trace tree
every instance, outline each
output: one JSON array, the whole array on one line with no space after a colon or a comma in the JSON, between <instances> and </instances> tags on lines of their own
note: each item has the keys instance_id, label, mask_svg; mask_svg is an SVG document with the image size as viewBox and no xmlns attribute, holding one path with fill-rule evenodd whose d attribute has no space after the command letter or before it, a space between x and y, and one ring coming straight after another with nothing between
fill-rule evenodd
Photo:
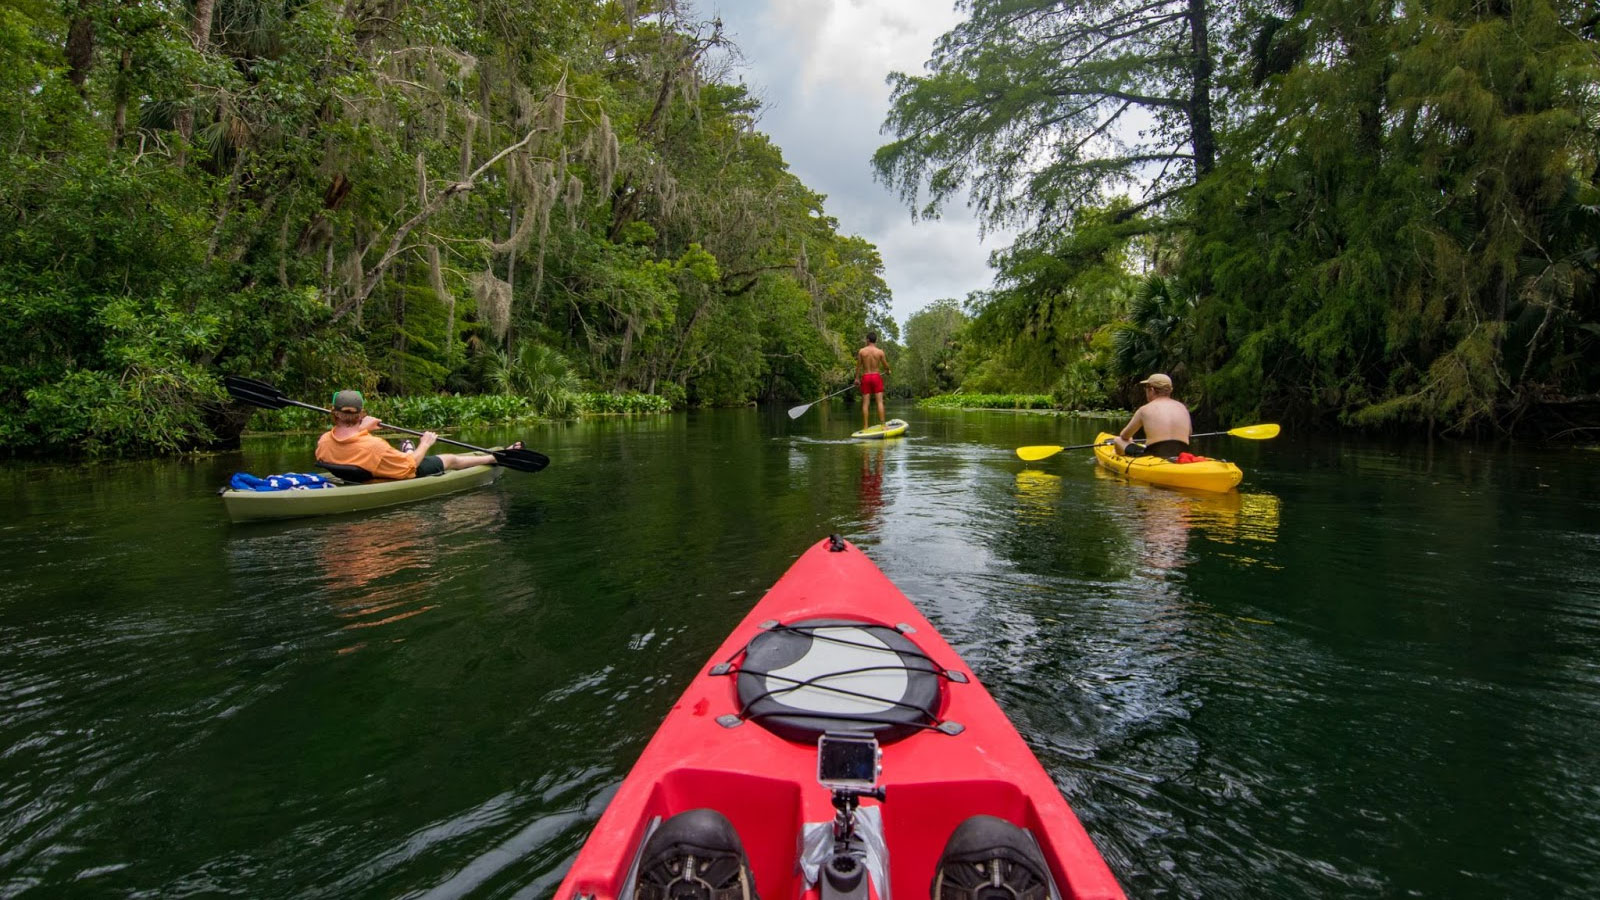
<instances>
[{"instance_id":1,"label":"tree","mask_svg":"<svg viewBox=\"0 0 1600 900\"><path fill-rule=\"evenodd\" d=\"M1212 12L1205 0L1101 0L1067 5L1043 0L967 0L969 18L939 40L927 76L892 75L892 106L886 125L897 140L877 150L873 162L879 178L897 189L915 211L931 216L964 188L982 220L992 225L1033 225L1052 229L1072 222L1080 210L1108 201L1112 190L1136 187L1142 199L1120 213L1125 219L1162 206L1214 168L1217 147L1214 129Z\"/></svg>"},{"instance_id":2,"label":"tree","mask_svg":"<svg viewBox=\"0 0 1600 900\"><path fill-rule=\"evenodd\" d=\"M1111 334L1113 356L1118 374L1124 376L1146 375L1157 372L1181 374L1184 367L1182 356L1189 341L1190 317L1197 301L1177 278L1152 273L1141 281L1129 307L1127 320L1116 323Z\"/></svg>"},{"instance_id":3,"label":"tree","mask_svg":"<svg viewBox=\"0 0 1600 900\"><path fill-rule=\"evenodd\" d=\"M319 394L334 383L403 392L510 388L520 393L569 394L568 370L604 387L653 389L676 399L725 404L808 390L846 367L845 339L886 316L888 294L875 247L839 232L818 195L789 173L779 150L755 129L760 106L720 68L721 29L672 0L616 4L442 0L408 3L51 4L26 0L0 13L0 303L10 328L0 338L0 434L9 450L163 451L236 436L244 421L221 402L220 373L272 374L286 390Z\"/></svg>"},{"instance_id":4,"label":"tree","mask_svg":"<svg viewBox=\"0 0 1600 900\"><path fill-rule=\"evenodd\" d=\"M1530 415L1549 415L1570 427L1600 407L1596 197L1600 175L1600 67L1593 4L1570 0L1484 3L1479 0L1264 0L1226 9L1198 2L1097 0L1069 7L1032 0L970 0L968 20L941 39L926 77L897 76L889 126L898 137L874 157L878 172L922 214L933 214L964 189L988 225L1027 225L1014 247L996 255L999 288L975 298L970 383L1030 385L1057 371L1074 395L1110 362L1107 324L1123 318L1132 257L1108 253L1136 235L1165 242L1161 273L1186 286L1118 331L1124 366L1140 357L1187 369L1200 394L1229 420L1272 415L1370 425L1421 424L1445 429L1511 428ZM1120 265L1120 291L1088 286L1097 271L1112 286ZM1138 197L1109 196L1132 185Z\"/></svg>"},{"instance_id":5,"label":"tree","mask_svg":"<svg viewBox=\"0 0 1600 900\"><path fill-rule=\"evenodd\" d=\"M896 371L915 396L924 396L953 390L960 386L961 374L954 364L961 348L960 341L968 321L957 300L941 299L913 314L907 319L905 330L905 354Z\"/></svg>"},{"instance_id":6,"label":"tree","mask_svg":"<svg viewBox=\"0 0 1600 900\"><path fill-rule=\"evenodd\" d=\"M1584 4L1549 0L1521 3L1348 4L1312 2L1277 26L1271 45L1292 48L1276 55L1254 115L1240 127L1233 152L1195 204L1195 231L1182 267L1185 280L1201 292L1190 353L1209 390L1231 416L1248 417L1263 409L1309 418L1335 415L1357 424L1418 423L1454 430L1510 427L1541 403L1594 395L1600 349L1582 323L1595 321L1596 279L1591 257L1600 218L1583 211L1600 172L1600 124L1592 91L1597 70L1594 39L1583 35Z\"/></svg>"}]
</instances>

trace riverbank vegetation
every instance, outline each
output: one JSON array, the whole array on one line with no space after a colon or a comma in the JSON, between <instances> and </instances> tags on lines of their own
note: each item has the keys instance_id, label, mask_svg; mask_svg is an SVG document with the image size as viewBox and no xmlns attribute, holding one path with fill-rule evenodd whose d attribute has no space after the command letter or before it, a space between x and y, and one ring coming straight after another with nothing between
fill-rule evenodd
<instances>
[{"instance_id":1,"label":"riverbank vegetation","mask_svg":"<svg viewBox=\"0 0 1600 900\"><path fill-rule=\"evenodd\" d=\"M1600 12L1583 0L1381 2L1160 0L1134 5L1098 0L1067 6L1035 0L970 0L965 21L939 40L927 74L895 76L889 142L875 156L876 171L921 216L968 201L989 227L1015 229L1020 237L998 254L995 289L935 304L907 321L905 371L918 394L954 391L1049 393L1081 406L1123 405L1131 382L1153 370L1174 374L1180 394L1224 421L1276 420L1466 432L1537 430L1567 434L1600 428Z\"/></svg>"},{"instance_id":2,"label":"riverbank vegetation","mask_svg":"<svg viewBox=\"0 0 1600 900\"><path fill-rule=\"evenodd\" d=\"M515 394L452 395L435 394L406 397L381 395L368 398L367 412L383 420L398 423L414 430L452 430L470 426L514 423L547 419L549 406L530 396ZM631 393L578 392L562 399L558 408L567 415L628 415L662 413L672 410L669 401L658 395ZM248 430L259 432L311 432L328 430L328 415L298 407L289 407L281 410L258 410L248 423Z\"/></svg>"},{"instance_id":3,"label":"riverbank vegetation","mask_svg":"<svg viewBox=\"0 0 1600 900\"><path fill-rule=\"evenodd\" d=\"M919 400L919 405L931 408L960 409L997 409L1042 410L1052 409L1057 406L1049 395L1029 394L997 394L956 393L952 394L939 394Z\"/></svg>"},{"instance_id":4,"label":"riverbank vegetation","mask_svg":"<svg viewBox=\"0 0 1600 900\"><path fill-rule=\"evenodd\" d=\"M235 439L249 418L219 388L225 373L267 378L292 395L314 401L343 386L378 391L398 404L449 393L523 398L541 416L614 406L718 404L818 395L848 375L852 344L869 327L895 337L877 249L843 232L756 126L761 105L731 73L738 56L719 26L671 0L518 4L503 0L270 4L247 0L144 4L29 1L0 8L0 318L0 446L13 453L166 451ZM645 393L661 401L584 399Z\"/></svg>"}]
</instances>

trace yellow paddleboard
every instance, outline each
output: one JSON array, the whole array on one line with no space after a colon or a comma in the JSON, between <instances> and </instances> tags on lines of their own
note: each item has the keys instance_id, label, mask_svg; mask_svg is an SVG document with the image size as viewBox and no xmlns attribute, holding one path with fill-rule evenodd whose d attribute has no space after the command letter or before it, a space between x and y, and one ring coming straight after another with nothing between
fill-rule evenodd
<instances>
[{"instance_id":1,"label":"yellow paddleboard","mask_svg":"<svg viewBox=\"0 0 1600 900\"><path fill-rule=\"evenodd\" d=\"M874 425L868 428L854 432L851 437L856 438L872 439L896 437L904 434L909 426L905 421L898 419L891 419L884 425Z\"/></svg>"}]
</instances>

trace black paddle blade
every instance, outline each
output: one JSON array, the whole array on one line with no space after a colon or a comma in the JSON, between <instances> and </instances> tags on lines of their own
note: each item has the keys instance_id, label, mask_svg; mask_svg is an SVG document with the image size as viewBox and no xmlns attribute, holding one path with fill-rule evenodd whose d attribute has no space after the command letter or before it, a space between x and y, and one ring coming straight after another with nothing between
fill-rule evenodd
<instances>
[{"instance_id":1,"label":"black paddle blade","mask_svg":"<svg viewBox=\"0 0 1600 900\"><path fill-rule=\"evenodd\" d=\"M293 404L284 394L275 387L265 382L240 376L229 375L224 378L224 386L233 398L247 404L267 409L279 410Z\"/></svg>"},{"instance_id":2,"label":"black paddle blade","mask_svg":"<svg viewBox=\"0 0 1600 900\"><path fill-rule=\"evenodd\" d=\"M532 473L541 471L549 465L550 459L544 454L525 449L490 450L499 465L509 468Z\"/></svg>"}]
</instances>

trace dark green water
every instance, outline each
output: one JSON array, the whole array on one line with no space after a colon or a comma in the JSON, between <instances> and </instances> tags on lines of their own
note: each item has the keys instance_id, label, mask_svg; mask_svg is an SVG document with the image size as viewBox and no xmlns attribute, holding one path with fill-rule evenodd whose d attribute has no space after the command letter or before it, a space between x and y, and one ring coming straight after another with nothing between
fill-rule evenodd
<instances>
[{"instance_id":1,"label":"dark green water","mask_svg":"<svg viewBox=\"0 0 1600 900\"><path fill-rule=\"evenodd\" d=\"M10 468L0 485L0 896L545 897L671 701L743 613L809 543L835 530L860 543L978 670L1071 802L1131 896L1149 897L1591 897L1600 885L1600 454L1282 438L1261 443L1211 438L1204 449L1239 461L1248 474L1239 494L1211 500L1124 483L1095 470L1084 450L1025 465L1012 452L1020 444L1087 442L1102 423L1022 415L894 410L913 423L908 438L866 445L838 440L859 423L837 405L792 422L779 410L723 411L531 429L519 435L557 461L542 475L508 472L492 489L362 516L249 526L230 526L212 492L233 471L304 471L310 440L250 440L240 455L87 468ZM486 443L510 432L463 434Z\"/></svg>"}]
</instances>

